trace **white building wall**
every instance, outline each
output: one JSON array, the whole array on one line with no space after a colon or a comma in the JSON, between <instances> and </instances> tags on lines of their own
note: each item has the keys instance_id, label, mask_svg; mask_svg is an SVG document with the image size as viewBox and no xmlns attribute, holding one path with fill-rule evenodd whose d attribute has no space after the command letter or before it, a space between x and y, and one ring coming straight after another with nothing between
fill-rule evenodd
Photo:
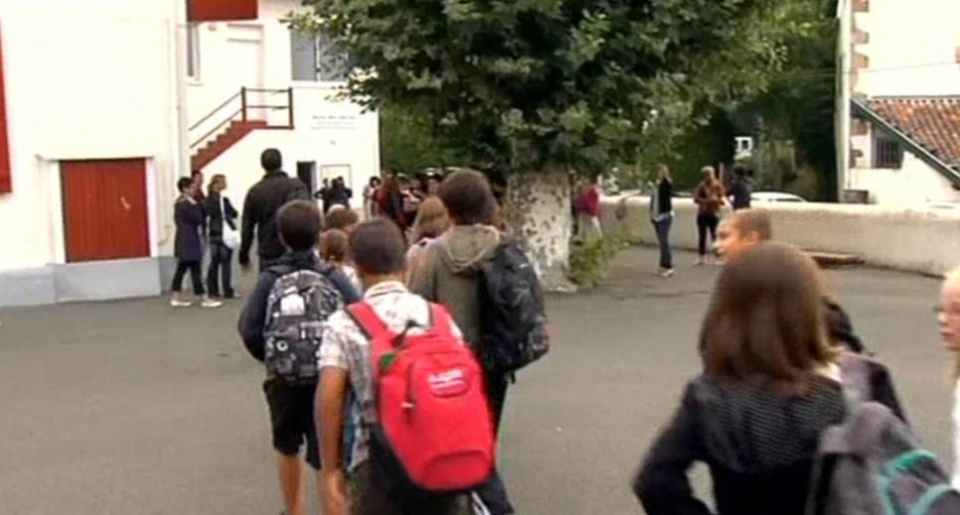
<instances>
[{"instance_id":1,"label":"white building wall","mask_svg":"<svg viewBox=\"0 0 960 515\"><path fill-rule=\"evenodd\" d=\"M946 95L960 94L960 66L957 62L956 50L960 43L960 3L955 0L871 0L869 4L869 12L855 14L855 27L869 34L869 43L855 46L858 52L869 57L869 67L860 71L855 91L871 96Z\"/></svg>"},{"instance_id":2,"label":"white building wall","mask_svg":"<svg viewBox=\"0 0 960 515\"><path fill-rule=\"evenodd\" d=\"M36 268L63 262L63 232L58 161L80 159L147 158L157 183L149 186L162 198L173 199L172 179L176 174L176 88L173 50L177 0L134 2L123 0L1 0L0 7L13 193L0 195L0 241L5 242L0 254L0 271ZM170 238L168 227L154 227L153 254Z\"/></svg>"},{"instance_id":3,"label":"white building wall","mask_svg":"<svg viewBox=\"0 0 960 515\"><path fill-rule=\"evenodd\" d=\"M189 82L188 99L189 119L191 126L244 87L262 87L268 89L294 88L294 130L255 131L204 168L205 177L221 172L234 180L231 188L234 197L242 198L252 178L260 178L259 157L263 149L273 145L284 154L285 168L291 175L296 174L296 162L316 162L318 171L328 167L350 171L349 175L342 173L351 187L358 191L375 175L379 175L379 116L374 112L364 113L360 106L337 98L339 83L293 81L291 32L283 21L289 13L302 8L300 0L260 0L260 18L255 21L230 23L204 23L199 25L200 65L199 79ZM248 98L267 104L287 104L285 93L252 95ZM289 114L285 111L275 111L269 118L272 125L287 125ZM252 111L251 119L264 119L264 111ZM197 140L207 131L201 131L191 138ZM227 110L216 117L222 119L232 111Z\"/></svg>"}]
</instances>

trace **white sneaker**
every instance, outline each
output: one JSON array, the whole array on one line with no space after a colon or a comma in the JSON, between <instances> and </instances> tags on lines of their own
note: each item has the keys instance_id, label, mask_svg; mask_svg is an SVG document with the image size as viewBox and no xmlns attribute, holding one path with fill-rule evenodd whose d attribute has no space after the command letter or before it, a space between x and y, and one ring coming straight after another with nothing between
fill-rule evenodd
<instances>
[{"instance_id":1,"label":"white sneaker","mask_svg":"<svg viewBox=\"0 0 960 515\"><path fill-rule=\"evenodd\" d=\"M218 308L224 304L220 301L212 299L205 299L201 304L201 308Z\"/></svg>"},{"instance_id":2,"label":"white sneaker","mask_svg":"<svg viewBox=\"0 0 960 515\"><path fill-rule=\"evenodd\" d=\"M184 308L191 307L193 302L173 299L170 302L170 306L174 308Z\"/></svg>"},{"instance_id":3,"label":"white sneaker","mask_svg":"<svg viewBox=\"0 0 960 515\"><path fill-rule=\"evenodd\" d=\"M673 276L676 270L672 269L666 269L661 272L660 276L664 278L669 278Z\"/></svg>"}]
</instances>

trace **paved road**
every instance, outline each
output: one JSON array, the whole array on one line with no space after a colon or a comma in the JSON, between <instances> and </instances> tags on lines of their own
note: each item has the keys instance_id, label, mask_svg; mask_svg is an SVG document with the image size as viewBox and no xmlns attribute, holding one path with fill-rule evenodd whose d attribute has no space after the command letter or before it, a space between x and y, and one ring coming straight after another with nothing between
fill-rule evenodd
<instances>
[{"instance_id":1,"label":"paved road","mask_svg":"<svg viewBox=\"0 0 960 515\"><path fill-rule=\"evenodd\" d=\"M234 331L239 305L216 311L170 311L161 298L144 300L0 311L0 511L5 515L234 515L278 513L279 505L265 407L260 390L261 369L243 352ZM674 280L664 281L651 275L652 251L632 248L619 259L607 284L591 293L553 298L550 306L557 341L555 351L542 363L523 374L509 398L504 430L503 470L522 515L641 513L627 487L629 477L648 443L673 410L684 382L696 372L695 339L716 269L682 267ZM891 364L910 414L932 450L948 457L950 393L947 359L938 344L932 305L936 302L937 281L906 274L862 269L832 273L832 283L866 341ZM698 488L707 484L701 472Z\"/></svg>"}]
</instances>

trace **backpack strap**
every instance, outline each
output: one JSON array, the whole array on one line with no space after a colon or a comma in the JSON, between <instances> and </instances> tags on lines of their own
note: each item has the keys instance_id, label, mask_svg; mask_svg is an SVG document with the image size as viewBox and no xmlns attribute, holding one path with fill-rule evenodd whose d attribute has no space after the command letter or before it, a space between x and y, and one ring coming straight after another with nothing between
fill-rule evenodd
<instances>
[{"instance_id":1,"label":"backpack strap","mask_svg":"<svg viewBox=\"0 0 960 515\"><path fill-rule=\"evenodd\" d=\"M369 303L365 302L358 302L346 307L346 312L357 325L365 334L369 340L374 341L382 336L392 334L392 332L377 314Z\"/></svg>"},{"instance_id":2,"label":"backpack strap","mask_svg":"<svg viewBox=\"0 0 960 515\"><path fill-rule=\"evenodd\" d=\"M430 313L432 328L438 333L445 336L453 335L453 331L451 321L451 316L448 311L444 306L438 304L430 303Z\"/></svg>"}]
</instances>

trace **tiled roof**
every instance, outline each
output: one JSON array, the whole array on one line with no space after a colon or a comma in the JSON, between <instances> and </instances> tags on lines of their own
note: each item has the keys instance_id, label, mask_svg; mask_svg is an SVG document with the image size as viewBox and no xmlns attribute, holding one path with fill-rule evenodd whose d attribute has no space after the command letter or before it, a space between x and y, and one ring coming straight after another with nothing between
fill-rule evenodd
<instances>
[{"instance_id":1,"label":"tiled roof","mask_svg":"<svg viewBox=\"0 0 960 515\"><path fill-rule=\"evenodd\" d=\"M869 109L884 119L921 147L949 166L960 167L960 97L885 97L868 99L864 103Z\"/></svg>"}]
</instances>

